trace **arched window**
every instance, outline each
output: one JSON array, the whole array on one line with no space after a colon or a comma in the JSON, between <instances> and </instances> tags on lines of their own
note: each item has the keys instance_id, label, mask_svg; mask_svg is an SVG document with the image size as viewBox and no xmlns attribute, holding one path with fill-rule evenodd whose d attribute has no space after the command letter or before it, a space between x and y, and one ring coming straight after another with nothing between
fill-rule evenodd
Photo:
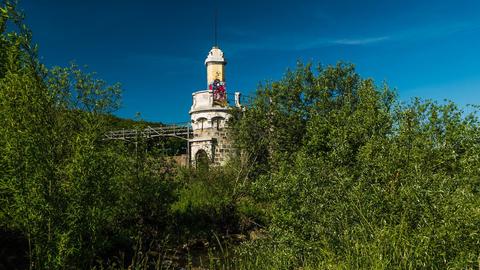
<instances>
[{"instance_id":1,"label":"arched window","mask_svg":"<svg viewBox=\"0 0 480 270\"><path fill-rule=\"evenodd\" d=\"M202 150L197 151L196 155L195 153L195 158L196 168L199 169L208 169L209 165L209 159L207 154L206 151L201 149Z\"/></svg>"},{"instance_id":2,"label":"arched window","mask_svg":"<svg viewBox=\"0 0 480 270\"><path fill-rule=\"evenodd\" d=\"M203 129L206 128L205 124L207 121L207 119L202 117L202 118L197 119L198 126L201 131L205 130Z\"/></svg>"},{"instance_id":3,"label":"arched window","mask_svg":"<svg viewBox=\"0 0 480 270\"><path fill-rule=\"evenodd\" d=\"M222 126L222 122L226 119L225 118L217 116L217 117L212 118L212 128L217 128L215 129L220 130Z\"/></svg>"}]
</instances>

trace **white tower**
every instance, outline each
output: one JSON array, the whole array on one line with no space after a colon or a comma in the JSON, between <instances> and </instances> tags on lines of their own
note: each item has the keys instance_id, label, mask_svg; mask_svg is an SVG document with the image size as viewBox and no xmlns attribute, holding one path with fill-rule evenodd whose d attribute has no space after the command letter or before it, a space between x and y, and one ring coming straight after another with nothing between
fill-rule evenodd
<instances>
[{"instance_id":1,"label":"white tower","mask_svg":"<svg viewBox=\"0 0 480 270\"><path fill-rule=\"evenodd\" d=\"M226 161L232 149L226 130L227 121L230 117L229 108L227 101L225 77L225 67L227 63L221 50L215 46L210 51L205 61L207 72L207 80L208 90L203 90L193 93L193 103L190 110L191 121L193 133L193 138L189 140L190 154L190 161L193 166L197 166L201 164L223 165Z\"/></svg>"}]
</instances>

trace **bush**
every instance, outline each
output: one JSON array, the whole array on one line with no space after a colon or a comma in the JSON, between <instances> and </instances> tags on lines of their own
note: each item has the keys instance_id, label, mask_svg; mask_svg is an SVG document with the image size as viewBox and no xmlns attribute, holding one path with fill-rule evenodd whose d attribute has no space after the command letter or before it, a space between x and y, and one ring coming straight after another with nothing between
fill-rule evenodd
<instances>
[{"instance_id":1,"label":"bush","mask_svg":"<svg viewBox=\"0 0 480 270\"><path fill-rule=\"evenodd\" d=\"M434 102L415 100L410 105L402 105L396 102L394 93L386 87L379 89L369 79L363 80L354 71L353 67L340 65L320 69L315 74L308 64L288 73L282 81L273 83L260 90L256 104L235 124L243 130L237 132L236 137L246 154L251 149L262 149L267 170L253 180L253 193L258 200L270 204L269 240L253 245L258 254L271 253L269 262L283 268L301 267L319 265L323 268L473 268L478 265L480 224L480 190L479 123L475 113L466 115L451 102L441 105ZM253 122L261 132L244 135ZM257 139L250 136L265 136Z\"/></svg>"}]
</instances>

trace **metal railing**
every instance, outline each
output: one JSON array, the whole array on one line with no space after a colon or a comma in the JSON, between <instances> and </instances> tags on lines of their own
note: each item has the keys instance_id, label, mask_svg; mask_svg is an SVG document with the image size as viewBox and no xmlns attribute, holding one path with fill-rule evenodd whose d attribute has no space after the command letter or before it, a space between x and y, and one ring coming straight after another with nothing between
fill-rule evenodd
<instances>
[{"instance_id":1,"label":"metal railing","mask_svg":"<svg viewBox=\"0 0 480 270\"><path fill-rule=\"evenodd\" d=\"M110 131L105 134L105 140L123 140L128 141L134 139L142 138L149 139L159 137L175 137L188 140L193 135L192 129L189 123L181 123L179 124L172 124L164 126L156 127L151 127L149 126L143 129L126 129Z\"/></svg>"},{"instance_id":2,"label":"metal railing","mask_svg":"<svg viewBox=\"0 0 480 270\"><path fill-rule=\"evenodd\" d=\"M149 139L159 137L175 137L183 139L188 140L193 137L193 132L190 123L186 122L187 123L183 123L169 124L164 126L154 127L148 126L143 129L125 129L110 131L105 134L105 140L123 140L128 141L133 140L137 140L140 138ZM232 100L239 103L242 107L250 105L253 99L253 97L246 95L241 95L236 93L234 94L227 94L227 100L230 106L234 106L238 104L231 104Z\"/></svg>"}]
</instances>

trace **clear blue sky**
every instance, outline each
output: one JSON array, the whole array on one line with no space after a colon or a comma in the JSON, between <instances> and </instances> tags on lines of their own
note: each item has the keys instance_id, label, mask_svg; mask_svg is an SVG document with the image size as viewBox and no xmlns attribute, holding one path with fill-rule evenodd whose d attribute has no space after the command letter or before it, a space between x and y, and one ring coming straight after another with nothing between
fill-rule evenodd
<instances>
[{"instance_id":1,"label":"clear blue sky","mask_svg":"<svg viewBox=\"0 0 480 270\"><path fill-rule=\"evenodd\" d=\"M235 90L253 94L259 82L280 79L288 67L294 67L297 60L333 64L340 60L354 63L362 77L372 77L379 85L383 80L397 89L402 100L416 96L441 100L448 98L460 104L480 104L480 0L427 1L345 0L311 1L209 0L158 1L136 0L20 0L20 7L27 15L27 23L34 32L34 38L40 47L40 55L46 65L66 65L73 60L82 65L86 64L102 78L111 83L121 82L124 89L122 107L116 115L132 119L138 111L143 119L168 123L188 121L188 111L191 104L191 93L206 88L204 60L213 43L213 18L215 1L219 3L219 44L227 58L227 90L231 93Z\"/></svg>"}]
</instances>

